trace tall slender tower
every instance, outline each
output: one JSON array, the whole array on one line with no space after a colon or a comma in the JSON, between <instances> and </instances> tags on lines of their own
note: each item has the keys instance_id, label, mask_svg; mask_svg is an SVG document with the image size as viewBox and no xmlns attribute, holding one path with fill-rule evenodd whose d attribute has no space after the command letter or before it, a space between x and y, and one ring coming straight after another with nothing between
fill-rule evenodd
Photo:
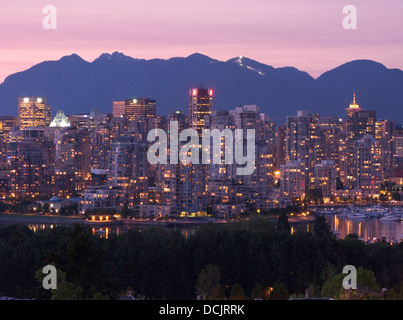
<instances>
[{"instance_id":1,"label":"tall slender tower","mask_svg":"<svg viewBox=\"0 0 403 320\"><path fill-rule=\"evenodd\" d=\"M362 111L362 110L356 102L355 92L354 91L353 97L353 101L348 108L345 109L349 117L353 117L355 113Z\"/></svg>"},{"instance_id":2,"label":"tall slender tower","mask_svg":"<svg viewBox=\"0 0 403 320\"><path fill-rule=\"evenodd\" d=\"M213 90L211 89L201 87L197 89L191 89L190 92L189 115L189 120L190 128L195 129L201 134L201 132L204 126L204 118L212 112L213 106Z\"/></svg>"}]
</instances>

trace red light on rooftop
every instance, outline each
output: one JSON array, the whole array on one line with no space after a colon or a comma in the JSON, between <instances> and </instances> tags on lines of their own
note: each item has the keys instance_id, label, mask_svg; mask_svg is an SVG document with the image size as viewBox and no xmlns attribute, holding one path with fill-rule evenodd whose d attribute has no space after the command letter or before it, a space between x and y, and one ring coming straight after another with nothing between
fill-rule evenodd
<instances>
[{"instance_id":1,"label":"red light on rooftop","mask_svg":"<svg viewBox=\"0 0 403 320\"><path fill-rule=\"evenodd\" d=\"M197 95L197 89L193 89L192 91L192 95L195 96Z\"/></svg>"},{"instance_id":2,"label":"red light on rooftop","mask_svg":"<svg viewBox=\"0 0 403 320\"><path fill-rule=\"evenodd\" d=\"M209 90L209 95L212 96L213 94L213 90Z\"/></svg>"}]
</instances>

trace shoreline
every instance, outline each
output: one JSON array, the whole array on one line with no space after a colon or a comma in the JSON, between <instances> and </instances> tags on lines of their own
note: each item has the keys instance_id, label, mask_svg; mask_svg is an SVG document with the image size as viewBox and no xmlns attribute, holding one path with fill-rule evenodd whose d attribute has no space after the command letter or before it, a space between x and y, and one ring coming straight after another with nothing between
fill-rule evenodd
<instances>
[{"instance_id":1,"label":"shoreline","mask_svg":"<svg viewBox=\"0 0 403 320\"><path fill-rule=\"evenodd\" d=\"M219 224L229 222L228 220L222 219L218 219L217 221L211 220L186 220L176 219L169 221L161 221L138 219L129 220L127 219L123 219L107 221L93 221L87 220L82 216L68 216L46 215L29 214L19 213L0 213L0 225L15 224L45 224L68 225L72 225L77 223L85 225L96 226L104 226L129 225L167 227L192 227L202 225L210 222ZM289 224L296 224L304 222L310 222L313 220L313 216L297 217L289 217ZM271 218L275 221L277 218Z\"/></svg>"},{"instance_id":2,"label":"shoreline","mask_svg":"<svg viewBox=\"0 0 403 320\"><path fill-rule=\"evenodd\" d=\"M71 225L78 223L83 223L85 220L81 217L75 217L48 215L22 214L24 213L0 213L0 225L9 224L41 224L39 223L48 224Z\"/></svg>"}]
</instances>

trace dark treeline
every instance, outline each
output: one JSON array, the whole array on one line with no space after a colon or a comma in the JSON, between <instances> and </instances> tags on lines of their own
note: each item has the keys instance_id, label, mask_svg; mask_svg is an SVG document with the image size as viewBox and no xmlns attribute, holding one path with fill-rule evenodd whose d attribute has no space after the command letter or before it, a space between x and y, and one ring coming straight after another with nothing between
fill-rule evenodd
<instances>
[{"instance_id":1,"label":"dark treeline","mask_svg":"<svg viewBox=\"0 0 403 320\"><path fill-rule=\"evenodd\" d=\"M385 287L392 296L400 298L403 280L403 244L391 245L385 243L365 244L352 235L340 240L334 238L325 219L318 216L309 232L304 227L291 234L287 219L283 216L275 223L266 218L255 218L223 225L211 224L201 227L187 238L178 231L154 228L148 228L142 231L130 231L104 239L92 234L91 230L80 225L41 230L34 233L24 225L13 225L0 228L0 295L24 298L47 299L96 299L102 298L117 299L121 293L129 290L145 299L195 299L197 292L203 292L203 296L208 297L203 288L203 276L215 280L218 292L217 298L252 297L270 298L270 291L281 291L283 298L305 294L305 289L310 288L313 296L319 297L333 292L331 286L332 280L339 276L344 266L348 264L364 268L373 280L367 278L361 281L375 291ZM42 268L48 264L52 264L58 268L58 290L43 290L40 276ZM337 282L335 291L340 291L341 283Z\"/></svg>"}]
</instances>

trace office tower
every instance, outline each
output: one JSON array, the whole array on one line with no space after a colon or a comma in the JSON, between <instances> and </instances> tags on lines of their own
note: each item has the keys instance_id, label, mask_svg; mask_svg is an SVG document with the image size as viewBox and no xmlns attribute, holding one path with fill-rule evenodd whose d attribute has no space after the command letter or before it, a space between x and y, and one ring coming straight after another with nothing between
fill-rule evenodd
<instances>
[{"instance_id":1,"label":"office tower","mask_svg":"<svg viewBox=\"0 0 403 320\"><path fill-rule=\"evenodd\" d=\"M281 176L280 184L281 188L281 192L285 195L292 198L303 198L305 195L306 187L305 183L306 179L306 172L305 168L302 164L300 159L288 161L283 165L280 166Z\"/></svg>"},{"instance_id":2,"label":"office tower","mask_svg":"<svg viewBox=\"0 0 403 320\"><path fill-rule=\"evenodd\" d=\"M70 115L67 117L72 127L81 128L88 128L89 117L89 113L81 113L83 114L78 114Z\"/></svg>"},{"instance_id":3,"label":"office tower","mask_svg":"<svg viewBox=\"0 0 403 320\"><path fill-rule=\"evenodd\" d=\"M360 190L365 194L371 194L378 193L381 185L381 152L380 143L375 140L372 135L366 135L361 139L355 141L354 152L354 174L355 188Z\"/></svg>"},{"instance_id":4,"label":"office tower","mask_svg":"<svg viewBox=\"0 0 403 320\"><path fill-rule=\"evenodd\" d=\"M112 111L113 117L123 117L125 114L125 101L113 101L113 109Z\"/></svg>"},{"instance_id":5,"label":"office tower","mask_svg":"<svg viewBox=\"0 0 403 320\"><path fill-rule=\"evenodd\" d=\"M0 116L0 137L6 139L7 139L10 132L11 131L15 129L18 125L18 118L13 116Z\"/></svg>"},{"instance_id":6,"label":"office tower","mask_svg":"<svg viewBox=\"0 0 403 320\"><path fill-rule=\"evenodd\" d=\"M47 104L46 97L18 97L18 124L21 130L27 127L46 127L50 125L51 121L51 107Z\"/></svg>"},{"instance_id":7,"label":"office tower","mask_svg":"<svg viewBox=\"0 0 403 320\"><path fill-rule=\"evenodd\" d=\"M177 121L178 123L178 131L180 132L185 129L189 127L189 120L188 116L184 113L178 110L174 112L171 112L168 116L168 128L169 126L169 122L172 121Z\"/></svg>"},{"instance_id":8,"label":"office tower","mask_svg":"<svg viewBox=\"0 0 403 320\"><path fill-rule=\"evenodd\" d=\"M323 160L319 164L314 165L314 175L313 173L314 181L314 187L321 190L324 198L328 198L335 194L336 188L336 179L337 177L335 164L333 160Z\"/></svg>"},{"instance_id":9,"label":"office tower","mask_svg":"<svg viewBox=\"0 0 403 320\"><path fill-rule=\"evenodd\" d=\"M199 88L195 88L190 90L189 99L189 122L190 128L195 129L201 134L201 132L204 127L204 118L212 112L213 106L213 90L211 89L201 87Z\"/></svg>"},{"instance_id":10,"label":"office tower","mask_svg":"<svg viewBox=\"0 0 403 320\"><path fill-rule=\"evenodd\" d=\"M154 117L156 114L156 101L148 98L144 98L140 97L140 98L129 99L124 101L125 103L125 111L124 115L128 121L133 121L145 118Z\"/></svg>"}]
</instances>

